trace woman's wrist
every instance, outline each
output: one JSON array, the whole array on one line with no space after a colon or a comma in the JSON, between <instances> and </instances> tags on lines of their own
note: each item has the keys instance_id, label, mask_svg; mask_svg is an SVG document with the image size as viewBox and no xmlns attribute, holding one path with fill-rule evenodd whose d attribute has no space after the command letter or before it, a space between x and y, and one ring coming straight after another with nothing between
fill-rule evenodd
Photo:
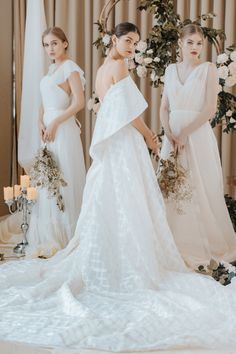
<instances>
[{"instance_id":1,"label":"woman's wrist","mask_svg":"<svg viewBox=\"0 0 236 354\"><path fill-rule=\"evenodd\" d=\"M60 125L61 121L60 122L60 117L56 117L58 118L55 118L53 122L58 126Z\"/></svg>"},{"instance_id":2,"label":"woman's wrist","mask_svg":"<svg viewBox=\"0 0 236 354\"><path fill-rule=\"evenodd\" d=\"M169 127L165 127L164 130L165 134L167 135L171 135L172 133L170 128Z\"/></svg>"},{"instance_id":3,"label":"woman's wrist","mask_svg":"<svg viewBox=\"0 0 236 354\"><path fill-rule=\"evenodd\" d=\"M147 129L147 133L146 131L144 138L146 139L144 140L152 139L153 135L153 132L149 129Z\"/></svg>"},{"instance_id":4,"label":"woman's wrist","mask_svg":"<svg viewBox=\"0 0 236 354\"><path fill-rule=\"evenodd\" d=\"M188 136L189 134L188 129L186 127L181 130L181 135Z\"/></svg>"}]
</instances>

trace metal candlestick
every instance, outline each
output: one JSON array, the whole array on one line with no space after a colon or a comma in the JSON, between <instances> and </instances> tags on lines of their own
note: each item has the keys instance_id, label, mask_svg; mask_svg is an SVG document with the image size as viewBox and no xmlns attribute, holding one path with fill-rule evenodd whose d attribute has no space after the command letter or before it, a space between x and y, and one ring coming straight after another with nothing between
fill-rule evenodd
<instances>
[{"instance_id":1,"label":"metal candlestick","mask_svg":"<svg viewBox=\"0 0 236 354\"><path fill-rule=\"evenodd\" d=\"M12 214L23 211L23 221L21 225L21 229L23 233L23 240L15 246L13 250L16 254L20 255L24 255L25 253L25 248L28 244L27 238L26 235L29 227L28 220L28 215L31 214L32 207L35 203L35 201L33 200L28 200L27 197L27 192L26 188L22 188L21 193L19 196L14 199L10 199L5 201L5 202L8 206L9 212Z\"/></svg>"}]
</instances>

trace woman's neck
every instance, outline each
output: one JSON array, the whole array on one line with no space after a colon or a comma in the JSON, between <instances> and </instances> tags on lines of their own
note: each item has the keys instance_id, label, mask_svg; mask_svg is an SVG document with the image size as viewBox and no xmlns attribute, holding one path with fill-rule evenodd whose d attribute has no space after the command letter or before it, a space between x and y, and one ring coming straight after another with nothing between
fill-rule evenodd
<instances>
[{"instance_id":1,"label":"woman's neck","mask_svg":"<svg viewBox=\"0 0 236 354\"><path fill-rule=\"evenodd\" d=\"M181 62L183 66L187 68L188 67L192 67L196 66L200 64L200 59L198 58L183 58L182 62Z\"/></svg>"},{"instance_id":2,"label":"woman's neck","mask_svg":"<svg viewBox=\"0 0 236 354\"><path fill-rule=\"evenodd\" d=\"M69 58L68 57L67 55L63 55L63 56L58 57L60 58L55 59L55 63L56 65L60 65Z\"/></svg>"},{"instance_id":3,"label":"woman's neck","mask_svg":"<svg viewBox=\"0 0 236 354\"><path fill-rule=\"evenodd\" d=\"M117 50L113 47L112 47L109 52L108 54L108 58L115 60L124 59L124 57L119 54Z\"/></svg>"}]
</instances>

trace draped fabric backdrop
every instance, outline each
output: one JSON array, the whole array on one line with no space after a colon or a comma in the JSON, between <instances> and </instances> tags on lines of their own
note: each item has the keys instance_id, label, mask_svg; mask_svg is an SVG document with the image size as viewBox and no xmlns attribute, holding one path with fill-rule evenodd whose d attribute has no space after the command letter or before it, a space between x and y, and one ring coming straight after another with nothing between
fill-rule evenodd
<instances>
[{"instance_id":1,"label":"draped fabric backdrop","mask_svg":"<svg viewBox=\"0 0 236 354\"><path fill-rule=\"evenodd\" d=\"M20 121L18 139L18 160L21 166L25 169L26 173L29 173L31 167L35 156L36 155L41 143L38 131L38 125L35 121L38 116L39 109L41 102L39 83L47 69L48 63L43 46L37 44L41 42L41 35L47 26L46 23L43 0L28 0L27 4L24 49L24 55L22 85L21 106ZM32 53L34 53L34 60L32 60Z\"/></svg>"},{"instance_id":2,"label":"draped fabric backdrop","mask_svg":"<svg viewBox=\"0 0 236 354\"><path fill-rule=\"evenodd\" d=\"M0 125L0 190L0 210L1 214L6 214L8 210L7 206L3 202L3 186L10 183L12 170L11 172L12 141L13 131L12 108L13 104L12 99L13 84L12 65L12 44L11 40L12 36L12 3L0 0L0 34L1 32L0 43L1 52L0 59Z\"/></svg>"},{"instance_id":3,"label":"draped fabric backdrop","mask_svg":"<svg viewBox=\"0 0 236 354\"><path fill-rule=\"evenodd\" d=\"M101 54L91 43L98 37L97 26L93 25L99 17L102 8L109 0L44 0L47 27L55 25L62 27L68 36L69 40L70 56L74 60L84 69L87 83L86 86L86 102L89 98L94 88L94 83L96 71L98 67L103 61ZM217 28L223 28L227 34L226 46L236 42L236 0L176 0L175 3L176 10L182 19L188 18L195 19L198 15L212 11L217 14L217 17L207 22ZM15 57L16 85L16 126L19 127L23 59L24 35L24 31L26 12L26 0L13 0L14 12ZM109 28L122 21L128 21L136 23L140 27L142 40L146 38L152 25L152 16L146 11L141 12L136 9L139 4L139 0L122 0L116 6L109 19ZM227 176L236 175L236 161L235 157L236 147L236 138L235 134L222 134L222 129L219 125L215 130L221 155L225 182L225 191L234 195L235 191L227 185ZM160 126L159 111L161 90L151 88L149 84L149 79L137 79L137 83L150 105L145 114L146 122L156 131L160 131ZM86 107L78 116L82 124L82 138L87 168L90 164L90 160L88 152L94 125L94 120L89 112ZM202 59L215 61L216 55L215 49L210 45L206 43ZM13 164L17 160L13 156ZM31 59L34 60L33 54Z\"/></svg>"}]
</instances>

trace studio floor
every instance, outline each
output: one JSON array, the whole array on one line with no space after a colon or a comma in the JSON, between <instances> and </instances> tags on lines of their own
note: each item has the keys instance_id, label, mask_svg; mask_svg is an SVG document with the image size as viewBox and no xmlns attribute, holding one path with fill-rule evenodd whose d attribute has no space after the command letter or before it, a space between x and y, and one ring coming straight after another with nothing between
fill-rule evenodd
<instances>
[{"instance_id":1,"label":"studio floor","mask_svg":"<svg viewBox=\"0 0 236 354\"><path fill-rule=\"evenodd\" d=\"M111 354L114 352L100 351L90 350L86 350L80 349L82 350L73 351L65 349L57 350L54 348L45 348L37 346L22 344L24 343L8 342L0 341L0 354ZM199 350L187 349L183 350L163 351L155 351L130 353L132 352L122 354L148 354L146 353L154 354L236 354L236 349L232 349L222 350L221 351L215 350Z\"/></svg>"}]
</instances>

